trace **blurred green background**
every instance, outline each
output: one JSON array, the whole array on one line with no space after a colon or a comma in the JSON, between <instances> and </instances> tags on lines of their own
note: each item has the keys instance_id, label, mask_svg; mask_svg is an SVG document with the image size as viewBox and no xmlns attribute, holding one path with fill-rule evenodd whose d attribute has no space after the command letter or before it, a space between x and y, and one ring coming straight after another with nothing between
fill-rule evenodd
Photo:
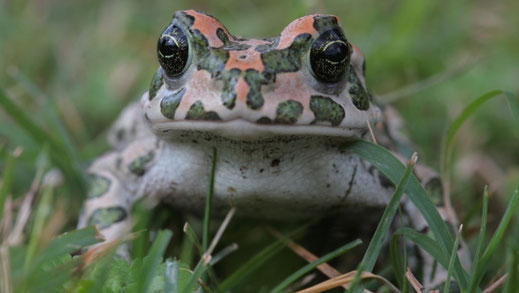
<instances>
[{"instance_id":1,"label":"blurred green background","mask_svg":"<svg viewBox=\"0 0 519 293\"><path fill-rule=\"evenodd\" d=\"M122 108L145 92L158 65L155 50L157 38L170 19L175 10L193 8L209 13L225 24L231 33L246 37L268 37L277 35L291 21L306 14L327 13L338 15L348 39L363 51L367 60L367 80L370 91L383 103L390 101L402 114L411 139L416 143L422 161L438 169L441 140L447 126L470 101L492 89L503 89L518 94L519 87L519 0L479 1L394 0L320 1L227 0L213 1L130 1L0 0L0 85L14 102L23 107L28 115L51 133L57 130L68 134L68 142L83 167L109 148L104 135ZM469 214L466 205L479 196L486 183L503 198L494 199L494 209L501 210L499 203L504 202L519 178L519 115L513 114L514 104L502 98L487 103L463 129L457 140L453 191L454 203L463 218ZM35 160L43 145L34 141L0 108L0 143L3 154L19 145L25 149L16 167L14 197L26 191L34 175ZM83 194L81 189L68 185L59 198L68 203L67 228L73 227Z\"/></svg>"}]
</instances>

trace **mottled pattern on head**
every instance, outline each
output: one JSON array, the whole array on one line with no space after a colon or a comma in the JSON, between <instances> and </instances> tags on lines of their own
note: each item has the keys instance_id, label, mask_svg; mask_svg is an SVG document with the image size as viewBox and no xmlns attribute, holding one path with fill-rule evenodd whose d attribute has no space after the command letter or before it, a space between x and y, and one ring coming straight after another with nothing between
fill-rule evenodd
<instances>
[{"instance_id":1,"label":"mottled pattern on head","mask_svg":"<svg viewBox=\"0 0 519 293\"><path fill-rule=\"evenodd\" d=\"M185 67L180 74L176 63L163 64L152 81L147 98L143 100L146 117L152 124L169 123L173 129L175 121L214 121L222 122L240 120L266 127L273 125L301 125L310 127L316 125L347 129L364 128L367 120L373 122L378 119L379 111L371 102L367 93L363 73L364 59L357 47L347 41L339 25L339 18L331 15L311 15L300 18L289 24L278 37L266 39L247 39L235 37L216 19L206 14L192 10L176 12L171 23L164 31L161 38L171 38L179 46L185 46L184 40L188 39L189 51L184 47L184 53L189 52ZM328 54L344 54L348 55L342 60L310 60ZM331 48L329 44L335 44L336 48Z\"/></svg>"}]
</instances>

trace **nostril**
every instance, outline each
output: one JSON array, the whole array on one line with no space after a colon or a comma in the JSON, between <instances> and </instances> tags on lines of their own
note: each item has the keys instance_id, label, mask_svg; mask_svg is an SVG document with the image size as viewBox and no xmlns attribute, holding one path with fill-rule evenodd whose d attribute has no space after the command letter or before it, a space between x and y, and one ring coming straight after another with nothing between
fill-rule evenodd
<instances>
[{"instance_id":1,"label":"nostril","mask_svg":"<svg viewBox=\"0 0 519 293\"><path fill-rule=\"evenodd\" d=\"M245 55L240 55L239 58L241 59L245 59L248 57Z\"/></svg>"}]
</instances>

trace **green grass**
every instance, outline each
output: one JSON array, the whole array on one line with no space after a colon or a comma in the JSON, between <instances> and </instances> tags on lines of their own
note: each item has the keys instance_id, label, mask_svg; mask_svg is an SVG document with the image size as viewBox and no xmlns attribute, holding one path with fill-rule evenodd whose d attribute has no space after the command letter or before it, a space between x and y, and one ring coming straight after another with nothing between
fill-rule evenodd
<instances>
[{"instance_id":1,"label":"green grass","mask_svg":"<svg viewBox=\"0 0 519 293\"><path fill-rule=\"evenodd\" d=\"M391 236L391 260L378 257L386 252L381 242L396 206L388 206L388 216L372 239L360 269L380 274L384 267L394 266L396 272L390 275L402 290L408 284L404 277L406 257L397 240L400 235L428 252L451 273L459 287L465 292L478 292L506 273L510 275L498 290L515 293L519 287L519 219L517 215L519 172L518 92L519 60L518 20L519 2L511 0L490 3L465 0L446 2L428 0L368 1L219 1L125 1L45 2L23 0L0 2L0 212L2 216L0 256L1 272L0 292L116 292L124 288L130 292L166 290L183 292L195 289L197 276L207 272L205 280L211 291L269 291L281 284L285 287L314 267L302 261L255 223L229 228L214 256L217 261L205 265L199 260L211 242L208 215L203 223L193 222L186 235L181 229L184 220L161 214L154 219L143 209L135 209L134 216L140 220L133 243L132 262L127 262L109 254L93 262L84 256L70 256L82 247L99 241L93 229L74 231L82 200L85 196L83 170L94 159L107 150L106 131L123 107L146 90L157 65L154 49L158 35L176 9L196 8L210 13L225 23L231 32L248 37L276 36L284 26L297 17L320 11L340 15L348 39L356 44L367 57L367 85L377 98L390 100L402 115L412 141L416 143L421 162L440 170L447 181L452 204L461 219L466 219L461 235L468 245L474 260L472 268L463 269L452 253L457 237L449 231L433 207L431 199L411 173L404 195L414 202L431 226L432 235L424 235L409 228L401 228ZM356 142L346 147L375 164L401 190L406 168L386 151L367 142ZM8 245L6 222L15 223L20 210L20 204L34 182L41 183L57 167L64 174L63 183L38 189L22 233L23 239ZM287 227L283 234L303 241L305 228ZM468 154L476 154L487 159L467 167ZM142 230L154 225L171 229L156 233ZM479 164L478 174L470 173Z\"/></svg>"}]
</instances>

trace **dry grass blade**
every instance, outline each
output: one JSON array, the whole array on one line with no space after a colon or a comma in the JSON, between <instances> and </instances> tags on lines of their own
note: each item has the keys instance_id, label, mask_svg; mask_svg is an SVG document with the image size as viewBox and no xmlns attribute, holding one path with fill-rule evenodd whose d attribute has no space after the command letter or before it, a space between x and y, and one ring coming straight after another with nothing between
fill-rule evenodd
<instances>
[{"instance_id":1,"label":"dry grass blade","mask_svg":"<svg viewBox=\"0 0 519 293\"><path fill-rule=\"evenodd\" d=\"M66 223L67 217L67 206L64 202L59 202L56 206L53 213L49 218L46 225L43 227L40 239L39 238L40 245L45 246L52 241L53 238L57 236L62 229Z\"/></svg>"},{"instance_id":2,"label":"dry grass blade","mask_svg":"<svg viewBox=\"0 0 519 293\"><path fill-rule=\"evenodd\" d=\"M1 292L9 293L12 292L11 287L10 280L11 282L10 271L10 265L9 258L8 247L4 245L0 245L0 263L1 261L0 268L1 268L0 281L1 286L0 289Z\"/></svg>"},{"instance_id":3,"label":"dry grass blade","mask_svg":"<svg viewBox=\"0 0 519 293\"><path fill-rule=\"evenodd\" d=\"M309 288L302 290L296 292L299 293L315 293L322 292L341 286L345 286L348 288L350 284L354 281L357 271L355 270L342 275L341 275L318 284ZM372 273L366 272L362 272L360 278L361 280L372 279L377 281L389 288L390 291L400 293L400 290L385 278L381 276ZM365 290L363 292L369 292L371 291Z\"/></svg>"},{"instance_id":4,"label":"dry grass blade","mask_svg":"<svg viewBox=\"0 0 519 293\"><path fill-rule=\"evenodd\" d=\"M227 214L219 228L212 241L207 251L208 254L211 254L219 241L229 223L232 218L234 214L236 209L233 207Z\"/></svg>"},{"instance_id":5,"label":"dry grass blade","mask_svg":"<svg viewBox=\"0 0 519 293\"><path fill-rule=\"evenodd\" d=\"M11 232L12 224L12 220L13 214L12 216L13 203L11 195L7 196L4 204L4 208L2 220L2 242L4 243L9 236Z\"/></svg>"},{"instance_id":6,"label":"dry grass blade","mask_svg":"<svg viewBox=\"0 0 519 293\"><path fill-rule=\"evenodd\" d=\"M374 144L378 144L375 136L370 123L369 120L366 120L366 122L368 129L370 133L371 138Z\"/></svg>"},{"instance_id":7,"label":"dry grass blade","mask_svg":"<svg viewBox=\"0 0 519 293\"><path fill-rule=\"evenodd\" d=\"M40 188L41 176L36 176L32 182L30 190L24 195L22 204L17 215L16 222L14 227L7 240L7 243L12 246L20 244L23 240L23 230L26 225L28 220L31 213L32 202Z\"/></svg>"},{"instance_id":8,"label":"dry grass blade","mask_svg":"<svg viewBox=\"0 0 519 293\"><path fill-rule=\"evenodd\" d=\"M284 236L276 230L270 227L269 226L268 231L272 234L295 253L305 260L310 263L318 259L318 257L303 247L296 243L291 239ZM328 264L324 263L317 266L316 268L329 278L333 278L337 277L341 275L341 273Z\"/></svg>"},{"instance_id":9,"label":"dry grass blade","mask_svg":"<svg viewBox=\"0 0 519 293\"><path fill-rule=\"evenodd\" d=\"M493 292L501 286L506 280L508 276L508 273L499 278L496 282L492 283L489 287L484 290L483 293L489 293Z\"/></svg>"},{"instance_id":10,"label":"dry grass blade","mask_svg":"<svg viewBox=\"0 0 519 293\"><path fill-rule=\"evenodd\" d=\"M409 267L405 275L407 279L416 292L419 293L423 292L424 287L415 277L411 271Z\"/></svg>"}]
</instances>

